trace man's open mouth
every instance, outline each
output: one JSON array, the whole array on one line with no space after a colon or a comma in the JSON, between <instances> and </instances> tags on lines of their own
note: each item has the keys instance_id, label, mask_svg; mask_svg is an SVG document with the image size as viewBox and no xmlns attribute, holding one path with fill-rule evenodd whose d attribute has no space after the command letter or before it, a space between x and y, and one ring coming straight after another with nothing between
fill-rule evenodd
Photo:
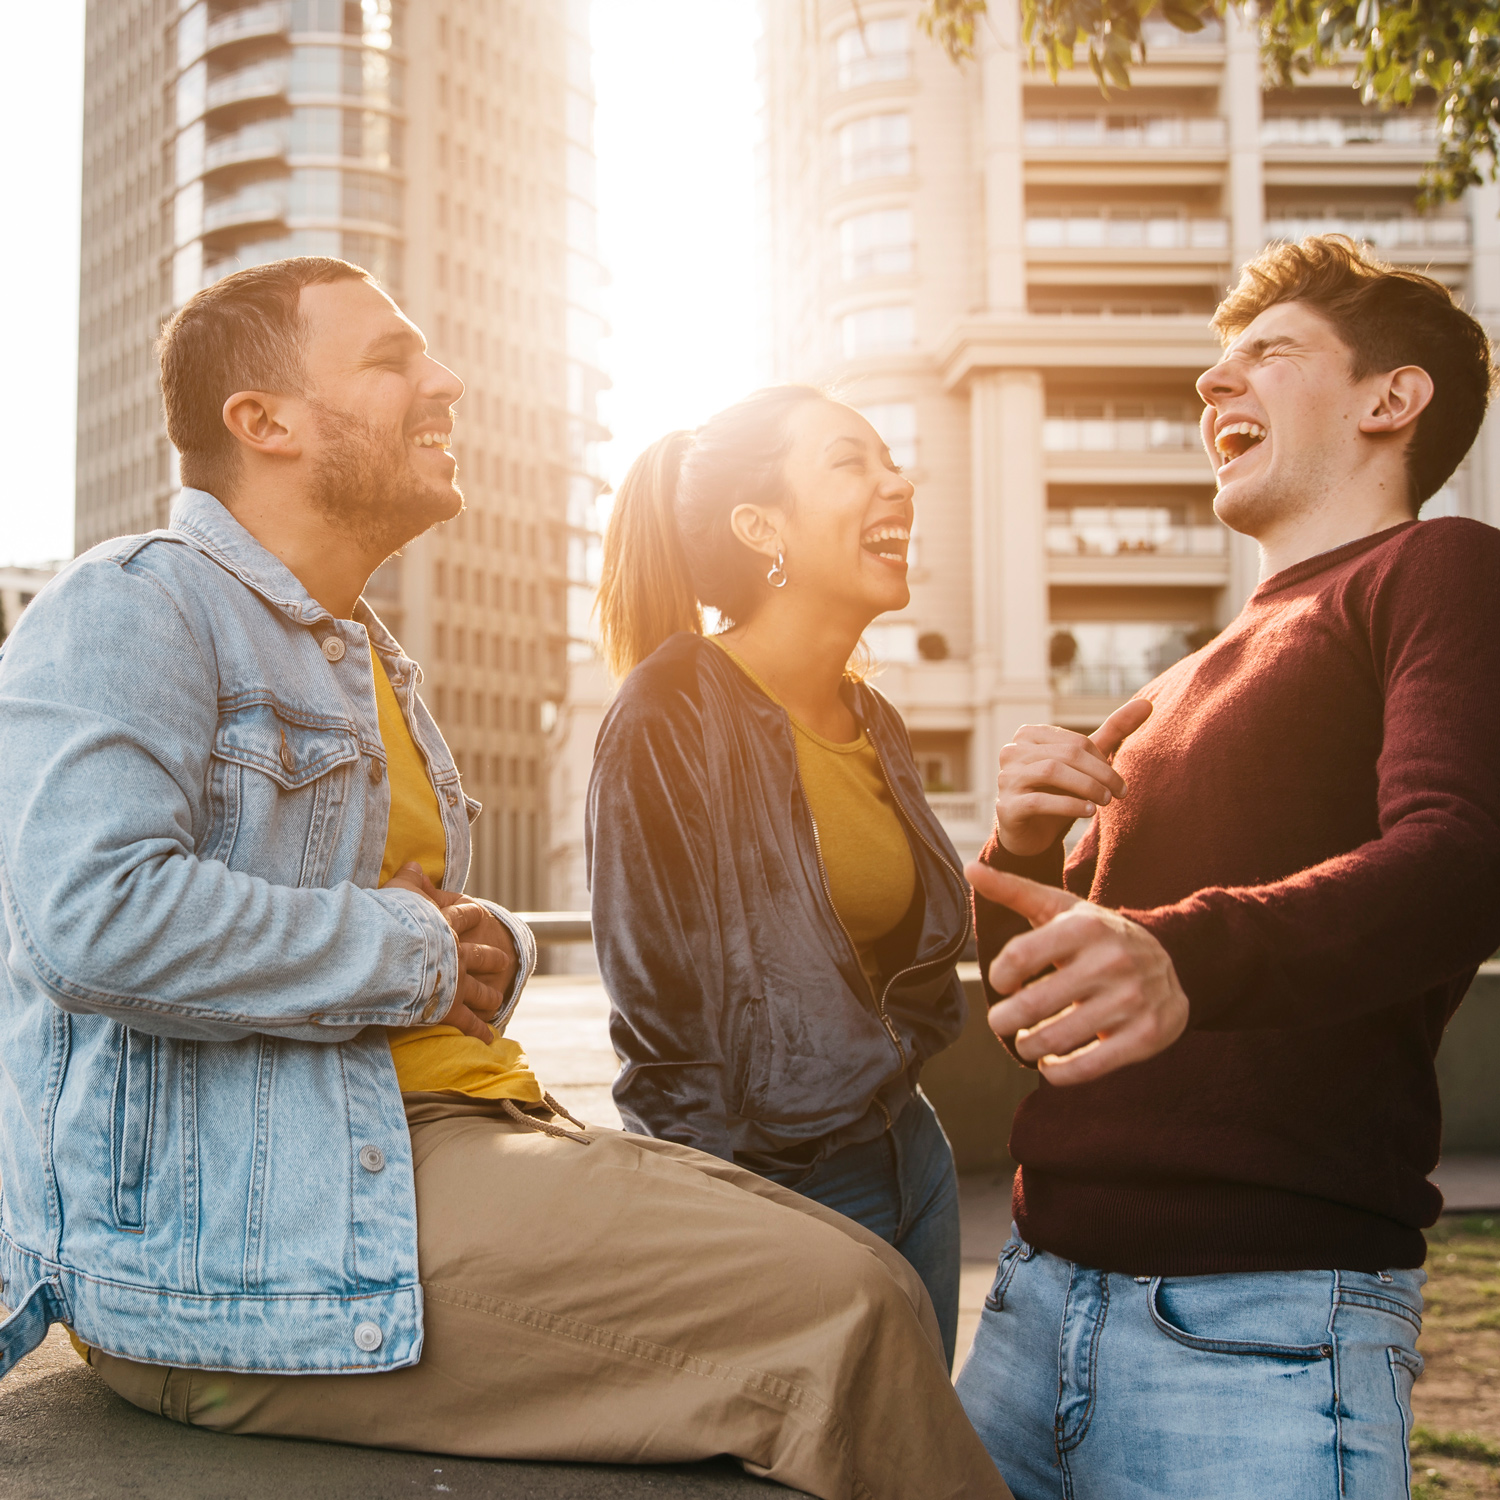
<instances>
[{"instance_id":1,"label":"man's open mouth","mask_svg":"<svg viewBox=\"0 0 1500 1500\"><path fill-rule=\"evenodd\" d=\"M411 439L414 445L427 448L436 447L440 448L445 452L450 448L452 439L450 433L431 430L427 430L413 435Z\"/></svg>"},{"instance_id":2,"label":"man's open mouth","mask_svg":"<svg viewBox=\"0 0 1500 1500\"><path fill-rule=\"evenodd\" d=\"M1256 422L1242 421L1226 426L1216 433L1214 443L1217 452L1224 461L1233 461L1260 444L1268 435L1268 430Z\"/></svg>"},{"instance_id":3,"label":"man's open mouth","mask_svg":"<svg viewBox=\"0 0 1500 1500\"><path fill-rule=\"evenodd\" d=\"M870 529L862 536L861 545L864 550L886 562L905 565L910 538L910 529L897 525L882 525Z\"/></svg>"}]
</instances>

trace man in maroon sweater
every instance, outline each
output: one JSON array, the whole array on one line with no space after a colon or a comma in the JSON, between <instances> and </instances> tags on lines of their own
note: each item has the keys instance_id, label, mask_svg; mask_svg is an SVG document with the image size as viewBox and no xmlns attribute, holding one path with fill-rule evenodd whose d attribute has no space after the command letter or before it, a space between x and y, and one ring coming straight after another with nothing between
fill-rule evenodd
<instances>
[{"instance_id":1,"label":"man in maroon sweater","mask_svg":"<svg viewBox=\"0 0 1500 1500\"><path fill-rule=\"evenodd\" d=\"M1437 282L1380 264L1337 236L1269 250L1249 266L1215 318L1225 357L1198 380L1220 518L1261 545L1261 581L1238 618L1210 644L1163 674L1092 736L1027 726L1002 753L995 837L971 870L992 1027L1043 1079L1014 1120L1014 1233L1006 1248L959 1393L1017 1498L1404 1496L1426 1227L1442 1206L1427 1175L1438 1159L1441 1117L1433 1061L1445 1025L1500 936L1500 531L1467 519L1414 520L1472 445L1491 391L1489 341ZM1080 816L1093 823L1066 861L1062 837Z\"/></svg>"}]
</instances>

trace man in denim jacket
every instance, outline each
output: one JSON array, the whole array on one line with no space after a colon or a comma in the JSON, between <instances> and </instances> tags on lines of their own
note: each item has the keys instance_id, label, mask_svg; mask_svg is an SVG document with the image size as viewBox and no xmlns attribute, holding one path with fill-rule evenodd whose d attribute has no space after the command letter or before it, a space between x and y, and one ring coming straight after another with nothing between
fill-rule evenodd
<instances>
[{"instance_id":1,"label":"man in denim jacket","mask_svg":"<svg viewBox=\"0 0 1500 1500\"><path fill-rule=\"evenodd\" d=\"M402 1092L392 1043L440 1021L485 1048L510 1017L535 959L526 927L495 905L462 897L474 815L445 744L414 690L420 674L359 596L369 573L404 543L462 508L448 443L462 382L427 355L420 333L357 267L307 257L237 273L191 300L162 336L163 393L186 484L168 530L107 542L71 564L36 600L0 654L0 1293L0 1375L65 1322L108 1383L135 1403L197 1425L500 1457L675 1461L731 1452L753 1469L819 1496L987 1496L1007 1493L951 1392L930 1303L901 1257L845 1219L717 1160L658 1140L559 1125L550 1105L442 1088ZM381 886L396 771L392 719L424 781L444 891L407 870Z\"/></svg>"}]
</instances>

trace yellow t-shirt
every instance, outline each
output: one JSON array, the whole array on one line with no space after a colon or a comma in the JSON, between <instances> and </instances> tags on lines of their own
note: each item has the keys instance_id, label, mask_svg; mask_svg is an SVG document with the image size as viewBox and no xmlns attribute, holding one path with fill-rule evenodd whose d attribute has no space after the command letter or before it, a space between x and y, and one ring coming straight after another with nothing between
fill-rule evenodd
<instances>
[{"instance_id":1,"label":"yellow t-shirt","mask_svg":"<svg viewBox=\"0 0 1500 1500\"><path fill-rule=\"evenodd\" d=\"M489 1046L447 1025L387 1030L401 1091L452 1091L486 1098L541 1103L544 1095L518 1043L497 1034ZM371 655L381 738L386 752L390 794L390 816L380 879L383 884L404 864L415 860L437 887L442 886L446 857L446 843L438 801L423 758L411 735L386 672L372 646Z\"/></svg>"},{"instance_id":2,"label":"yellow t-shirt","mask_svg":"<svg viewBox=\"0 0 1500 1500\"><path fill-rule=\"evenodd\" d=\"M799 771L813 817L833 907L858 951L864 971L874 980L879 969L872 948L899 924L912 903L916 883L915 864L901 814L896 807L877 752L862 729L857 740L843 744L827 740L791 716ZM711 637L763 693L784 708L764 682L723 642Z\"/></svg>"}]
</instances>

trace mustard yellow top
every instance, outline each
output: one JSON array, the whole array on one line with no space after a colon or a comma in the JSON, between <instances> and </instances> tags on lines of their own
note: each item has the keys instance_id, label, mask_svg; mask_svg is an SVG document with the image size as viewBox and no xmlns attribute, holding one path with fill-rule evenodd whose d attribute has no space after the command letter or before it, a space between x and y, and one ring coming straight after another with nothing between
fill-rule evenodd
<instances>
[{"instance_id":1,"label":"mustard yellow top","mask_svg":"<svg viewBox=\"0 0 1500 1500\"><path fill-rule=\"evenodd\" d=\"M915 895L916 871L903 820L895 804L877 752L862 729L857 739L844 744L829 741L791 716L799 771L814 821L832 903L873 982L879 970L872 948L902 921ZM723 641L710 636L765 695L785 707L758 675Z\"/></svg>"},{"instance_id":2,"label":"mustard yellow top","mask_svg":"<svg viewBox=\"0 0 1500 1500\"><path fill-rule=\"evenodd\" d=\"M506 1098L535 1103L542 1102L543 1094L518 1043L497 1034L489 1046L449 1025L386 1030L401 1092L450 1091L492 1099ZM371 654L380 732L386 754L390 794L390 816L380 879L383 884L404 864L415 860L437 887L442 886L446 857L446 842L437 797L420 752L409 731L390 680L372 647Z\"/></svg>"}]
</instances>

